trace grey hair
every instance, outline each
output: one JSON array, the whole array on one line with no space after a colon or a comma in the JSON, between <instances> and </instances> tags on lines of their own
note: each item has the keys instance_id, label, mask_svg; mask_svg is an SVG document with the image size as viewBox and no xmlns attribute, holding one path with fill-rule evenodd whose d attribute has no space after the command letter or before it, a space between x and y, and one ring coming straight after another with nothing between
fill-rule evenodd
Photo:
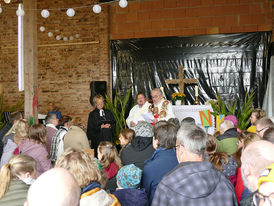
<instances>
[{"instance_id":1,"label":"grey hair","mask_svg":"<svg viewBox=\"0 0 274 206\"><path fill-rule=\"evenodd\" d=\"M256 121L255 126L258 126L259 125L263 127L270 127L274 125L272 120L270 118L264 117Z\"/></svg>"},{"instance_id":2,"label":"grey hair","mask_svg":"<svg viewBox=\"0 0 274 206\"><path fill-rule=\"evenodd\" d=\"M163 93L160 88L154 88L151 92L151 93L155 92L159 92L162 96L163 94Z\"/></svg>"},{"instance_id":3,"label":"grey hair","mask_svg":"<svg viewBox=\"0 0 274 206\"><path fill-rule=\"evenodd\" d=\"M224 130L225 131L229 129L234 128L234 126L233 122L228 120L223 120L225 121L221 122L219 126L220 130Z\"/></svg>"},{"instance_id":4,"label":"grey hair","mask_svg":"<svg viewBox=\"0 0 274 206\"><path fill-rule=\"evenodd\" d=\"M186 124L186 125L181 127L178 132L177 135L177 139L178 143L183 145L184 146L186 150L192 153L203 156L205 152L206 145L207 139L208 141L208 136L205 130L201 127L197 125L193 124Z\"/></svg>"},{"instance_id":5,"label":"grey hair","mask_svg":"<svg viewBox=\"0 0 274 206\"><path fill-rule=\"evenodd\" d=\"M57 118L56 114L54 113L50 113L46 116L45 121L46 124L52 123L50 122L55 119L56 118Z\"/></svg>"}]
</instances>

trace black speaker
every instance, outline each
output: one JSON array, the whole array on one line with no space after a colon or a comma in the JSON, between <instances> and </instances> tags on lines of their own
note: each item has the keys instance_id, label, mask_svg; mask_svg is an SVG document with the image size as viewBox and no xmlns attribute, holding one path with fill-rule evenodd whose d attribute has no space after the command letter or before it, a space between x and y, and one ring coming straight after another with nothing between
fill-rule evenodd
<instances>
[{"instance_id":1,"label":"black speaker","mask_svg":"<svg viewBox=\"0 0 274 206\"><path fill-rule=\"evenodd\" d=\"M98 94L100 94L105 97L107 90L107 82L105 81L91 81L90 86L91 95L90 96L90 102L92 106L93 104L93 98Z\"/></svg>"}]
</instances>

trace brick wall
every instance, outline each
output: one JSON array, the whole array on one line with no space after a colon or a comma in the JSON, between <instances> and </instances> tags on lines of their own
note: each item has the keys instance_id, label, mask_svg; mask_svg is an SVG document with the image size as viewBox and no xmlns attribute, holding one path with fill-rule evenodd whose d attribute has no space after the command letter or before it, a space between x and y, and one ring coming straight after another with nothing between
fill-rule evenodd
<instances>
[{"instance_id":1,"label":"brick wall","mask_svg":"<svg viewBox=\"0 0 274 206\"><path fill-rule=\"evenodd\" d=\"M86 124L88 114L92 109L89 102L90 92L89 85L90 81L109 81L110 72L109 71L109 10L108 6L102 6L102 12L99 14L94 14L91 8L77 9L75 17L71 18L67 17L65 11L51 11L51 16L47 19L42 18L39 11L37 12L38 20L38 82L39 88L38 109L39 113L45 113L48 107L47 104L51 101L55 102L56 106L60 108L62 114L67 114L73 117L78 117L82 118L82 122ZM0 29L1 33L0 38L0 80L3 84L4 90L3 96L4 100L4 106L13 105L19 100L24 100L24 92L18 92L17 85L17 48L17 17L14 10L7 9L18 5L10 5L6 8L7 4L2 4L3 12L0 16ZM57 1L38 0L38 9L47 8L59 8L81 6L91 4L91 0L80 0L73 4L61 0ZM54 37L49 38L47 34L50 30L55 35L61 34L68 37L73 35L76 40L70 41L57 41ZM88 42L87 44L79 45L55 45L53 44L76 43L81 42ZM44 26L47 30L43 33L39 30L40 26ZM75 38L75 34L79 34L79 39Z\"/></svg>"},{"instance_id":2,"label":"brick wall","mask_svg":"<svg viewBox=\"0 0 274 206\"><path fill-rule=\"evenodd\" d=\"M110 29L111 39L118 39L139 38L173 36L185 36L209 34L246 32L263 31L272 31L272 1L268 0L145 0L141 1L129 2L128 8L120 8L115 4L111 5L110 16Z\"/></svg>"}]
</instances>

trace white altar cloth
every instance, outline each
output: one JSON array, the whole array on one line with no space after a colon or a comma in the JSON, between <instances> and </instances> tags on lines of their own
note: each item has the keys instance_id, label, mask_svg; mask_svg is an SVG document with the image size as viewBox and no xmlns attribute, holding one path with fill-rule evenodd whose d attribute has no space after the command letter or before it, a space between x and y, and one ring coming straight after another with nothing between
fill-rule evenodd
<instances>
[{"instance_id":1,"label":"white altar cloth","mask_svg":"<svg viewBox=\"0 0 274 206\"><path fill-rule=\"evenodd\" d=\"M213 110L211 106L205 105L182 105L178 106L174 105L172 106L175 117L179 119L180 123L181 121L181 120L187 117L190 117L194 118L197 125L202 125L201 122L199 111L210 110L212 113L213 111ZM206 129L208 133L213 135L215 130L215 119L213 115L211 115L212 125L212 127L208 127L204 129Z\"/></svg>"}]
</instances>

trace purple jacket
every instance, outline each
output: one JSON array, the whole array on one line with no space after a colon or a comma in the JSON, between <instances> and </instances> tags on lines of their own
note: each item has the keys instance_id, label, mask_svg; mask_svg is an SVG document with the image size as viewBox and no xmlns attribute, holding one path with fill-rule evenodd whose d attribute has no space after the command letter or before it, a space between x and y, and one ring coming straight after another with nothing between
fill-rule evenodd
<instances>
[{"instance_id":1,"label":"purple jacket","mask_svg":"<svg viewBox=\"0 0 274 206\"><path fill-rule=\"evenodd\" d=\"M25 139L24 139L19 147L19 149L20 153L31 156L32 157L36 160L37 164L37 177L38 177L44 172L52 168L52 166L50 161L48 158L48 153L45 146L46 145L40 144L27 138Z\"/></svg>"}]
</instances>

